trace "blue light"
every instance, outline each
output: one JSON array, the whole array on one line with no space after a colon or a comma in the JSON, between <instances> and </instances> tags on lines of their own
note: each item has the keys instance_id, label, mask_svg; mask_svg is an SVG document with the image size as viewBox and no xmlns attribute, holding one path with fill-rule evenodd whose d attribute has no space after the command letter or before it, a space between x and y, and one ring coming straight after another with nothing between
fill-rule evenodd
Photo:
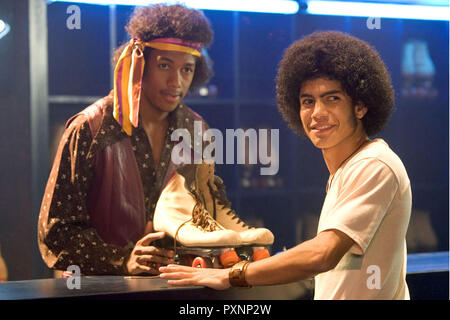
<instances>
[{"instance_id":1,"label":"blue light","mask_svg":"<svg viewBox=\"0 0 450 320\"><path fill-rule=\"evenodd\" d=\"M372 17L387 18L412 19L423 20L449 20L450 16L450 10L447 2L447 6L415 5L385 3L341 1L325 1L312 0L308 2L307 12L310 14L326 15L347 16Z\"/></svg>"},{"instance_id":2,"label":"blue light","mask_svg":"<svg viewBox=\"0 0 450 320\"><path fill-rule=\"evenodd\" d=\"M4 37L10 30L10 26L7 23L0 19L0 39Z\"/></svg>"},{"instance_id":3,"label":"blue light","mask_svg":"<svg viewBox=\"0 0 450 320\"><path fill-rule=\"evenodd\" d=\"M111 5L125 5L142 6L164 2L168 4L175 4L179 3L192 8L204 10L238 11L249 12L268 13L291 14L296 14L299 9L299 4L293 0L196 0L174 1L148 0L88 0L80 1L58 0L49 0L49 2L70 2L88 4Z\"/></svg>"}]
</instances>

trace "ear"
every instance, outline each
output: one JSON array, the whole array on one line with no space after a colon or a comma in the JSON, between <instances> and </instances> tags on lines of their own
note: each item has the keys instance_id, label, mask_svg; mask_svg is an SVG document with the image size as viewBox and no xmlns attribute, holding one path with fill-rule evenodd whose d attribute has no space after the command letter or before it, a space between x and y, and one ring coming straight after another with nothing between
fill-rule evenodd
<instances>
[{"instance_id":1,"label":"ear","mask_svg":"<svg viewBox=\"0 0 450 320\"><path fill-rule=\"evenodd\" d=\"M360 120L364 117L368 110L362 102L358 102L355 106L355 110L354 108L356 118Z\"/></svg>"}]
</instances>

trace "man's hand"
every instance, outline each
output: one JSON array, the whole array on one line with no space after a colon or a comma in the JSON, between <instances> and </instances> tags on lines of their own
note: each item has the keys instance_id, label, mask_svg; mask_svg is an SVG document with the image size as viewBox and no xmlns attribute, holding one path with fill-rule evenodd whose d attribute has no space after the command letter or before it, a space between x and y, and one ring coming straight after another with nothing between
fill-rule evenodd
<instances>
[{"instance_id":1,"label":"man's hand","mask_svg":"<svg viewBox=\"0 0 450 320\"><path fill-rule=\"evenodd\" d=\"M126 269L129 274L134 275L142 273L146 273L154 275L158 275L160 273L158 269L162 265L166 265L174 262L174 252L170 250L161 249L154 246L150 246L151 243L156 240L161 239L165 236L165 232L158 232L156 233L150 233L146 235L137 242L126 264Z\"/></svg>"},{"instance_id":2,"label":"man's hand","mask_svg":"<svg viewBox=\"0 0 450 320\"><path fill-rule=\"evenodd\" d=\"M161 278L168 279L168 284L176 286L206 286L218 290L224 290L230 287L228 272L229 274L229 269L196 268L178 265L167 265L169 266L159 268Z\"/></svg>"}]
</instances>

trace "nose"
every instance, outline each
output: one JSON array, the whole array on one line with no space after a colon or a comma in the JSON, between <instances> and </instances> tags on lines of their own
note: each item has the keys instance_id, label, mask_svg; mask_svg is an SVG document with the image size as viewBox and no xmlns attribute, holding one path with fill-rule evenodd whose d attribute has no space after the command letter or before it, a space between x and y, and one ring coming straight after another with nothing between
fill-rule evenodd
<instances>
[{"instance_id":1,"label":"nose","mask_svg":"<svg viewBox=\"0 0 450 320\"><path fill-rule=\"evenodd\" d=\"M314 107L312 115L311 115L313 119L318 120L320 120L328 117L328 112L325 105L319 100L315 103Z\"/></svg>"},{"instance_id":2,"label":"nose","mask_svg":"<svg viewBox=\"0 0 450 320\"><path fill-rule=\"evenodd\" d=\"M168 86L171 88L181 88L181 83L182 77L179 71L175 70L174 69L172 73L171 71L169 78L168 79Z\"/></svg>"}]
</instances>

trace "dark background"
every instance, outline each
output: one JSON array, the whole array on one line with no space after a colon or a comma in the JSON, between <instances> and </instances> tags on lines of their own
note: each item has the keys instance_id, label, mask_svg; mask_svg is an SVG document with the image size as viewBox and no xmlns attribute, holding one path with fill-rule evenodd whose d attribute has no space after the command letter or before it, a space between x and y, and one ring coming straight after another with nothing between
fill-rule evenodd
<instances>
[{"instance_id":1,"label":"dark background","mask_svg":"<svg viewBox=\"0 0 450 320\"><path fill-rule=\"evenodd\" d=\"M208 53L214 62L215 75L209 83L217 87L217 96L207 97L190 96L184 100L194 110L202 115L212 128L224 129L251 128L271 128L280 130L279 173L273 177L258 175L260 166L218 165L216 169L225 182L228 195L239 215L248 222L270 228L275 235L274 252L291 247L314 236L324 196L328 173L320 152L309 141L290 132L277 111L275 99L275 80L278 64L285 49L296 39L317 30L336 30L343 31L367 41L377 49L390 71L396 93L396 109L388 125L380 135L402 159L411 180L413 195L413 209L408 237L408 252L448 251L449 203L448 177L449 122L448 79L449 63L448 22L388 19L381 19L381 30L368 30L365 18L269 14L205 11L215 32L215 40ZM14 82L25 66L19 61L21 53L19 42L26 40L24 23L28 15L10 1L2 2L0 13L11 25L12 31L0 41L0 153L0 245L10 273L10 281L49 276L41 261L30 258L37 245L35 234L38 213L31 203L30 177L32 159L26 150L30 148L30 121L27 109L26 81ZM115 47L128 40L124 27L134 8L129 6L118 6L111 12L110 6L78 5L81 11L81 29L69 30L66 25L68 3L54 3L47 6L48 40L48 89L49 93L48 120L48 165L41 168L44 176L48 176L54 153L54 144L58 142L61 127L69 117L83 109L97 98L108 94L111 88L110 32L115 33ZM436 71L433 84L439 94L434 98L408 98L401 95L402 82L401 65L404 42L414 39L426 40ZM115 29L110 28L111 17L115 17Z\"/></svg>"}]
</instances>

